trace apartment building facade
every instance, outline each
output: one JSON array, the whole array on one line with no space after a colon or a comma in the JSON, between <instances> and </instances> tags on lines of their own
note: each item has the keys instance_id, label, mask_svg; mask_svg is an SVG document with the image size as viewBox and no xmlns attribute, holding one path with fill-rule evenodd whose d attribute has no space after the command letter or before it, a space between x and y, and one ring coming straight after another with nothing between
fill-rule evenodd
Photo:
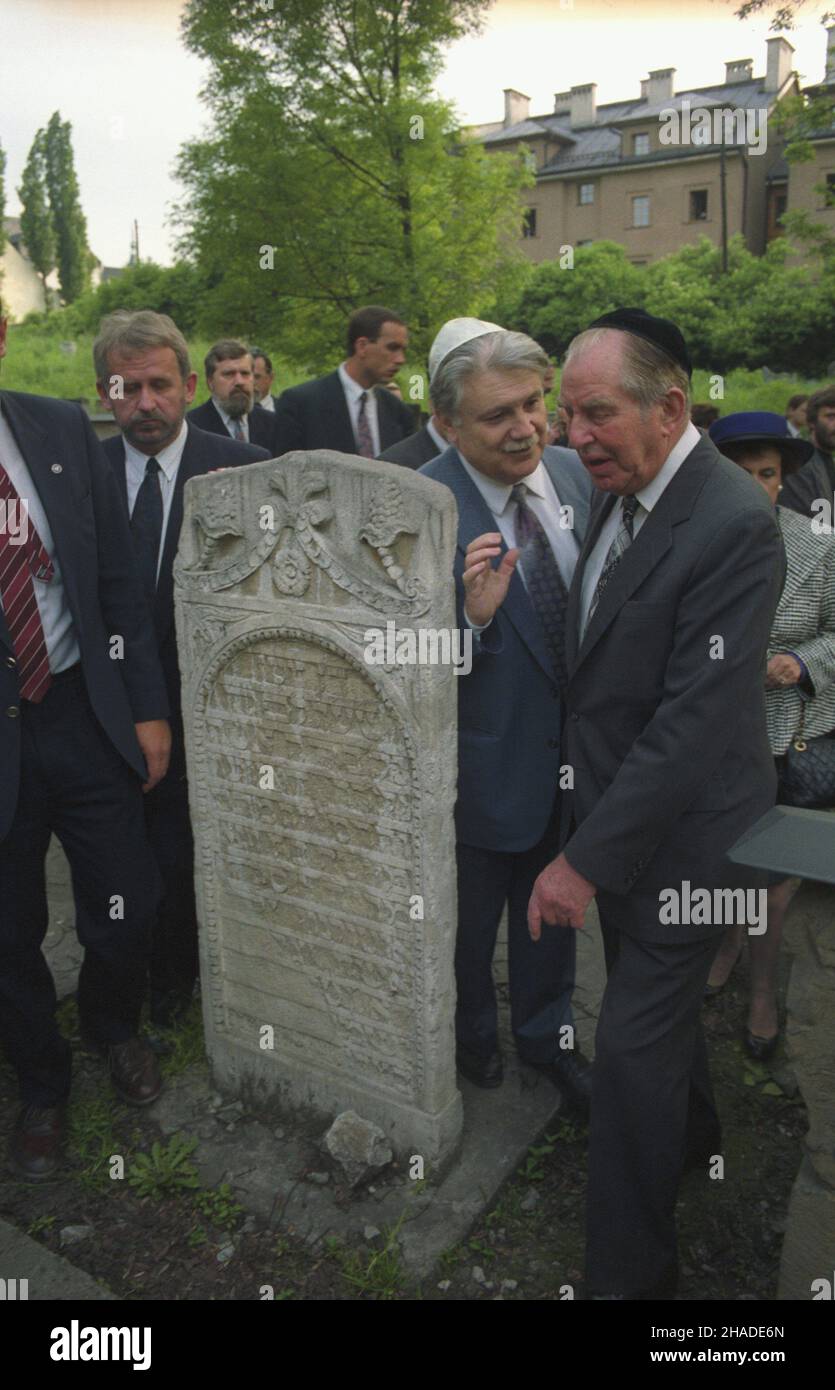
<instances>
[{"instance_id":1,"label":"apartment building facade","mask_svg":"<svg viewBox=\"0 0 835 1390\"><path fill-rule=\"evenodd\" d=\"M533 263L559 258L563 246L576 247L604 239L621 243L633 264L648 264L706 235L717 245L740 232L752 253L761 254L772 237L780 234L782 214L797 205L815 211L835 232L835 208L825 210L813 187L830 175L835 188L835 128L815 138L815 159L809 164L788 166L771 119L781 100L800 91L790 42L780 36L767 40L766 74L754 77L752 59L726 62L724 83L676 92L674 68L652 71L633 100L597 105L594 82L556 93L553 112L531 117L527 95L506 88L504 121L471 128L468 133L491 151L524 150L537 182L522 195L527 209L521 248ZM835 25L827 32L827 77L835 99Z\"/></svg>"}]
</instances>

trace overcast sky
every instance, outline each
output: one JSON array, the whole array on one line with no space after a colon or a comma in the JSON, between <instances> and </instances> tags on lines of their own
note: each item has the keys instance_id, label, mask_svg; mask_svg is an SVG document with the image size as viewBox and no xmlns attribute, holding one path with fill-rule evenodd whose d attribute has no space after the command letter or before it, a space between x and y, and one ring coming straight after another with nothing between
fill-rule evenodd
<instances>
[{"instance_id":1,"label":"overcast sky","mask_svg":"<svg viewBox=\"0 0 835 1390\"><path fill-rule=\"evenodd\" d=\"M18 212L16 191L32 136L56 108L72 123L76 161L91 247L105 264L123 265L128 257L132 219L139 218L141 254L167 264L173 258L166 213L179 194L172 172L180 142L200 134L207 117L197 95L205 75L203 65L186 52L178 36L182 0L0 0L0 142L7 153L7 213ZM596 81L598 103L635 97L649 69L675 66L677 89L723 81L725 60L752 57L755 76L765 72L768 18L742 23L733 15L739 0L568 0L495 0L484 35L451 48L439 91L456 102L464 123L502 119L504 87L516 88L530 95L535 114L553 109L553 93L581 83ZM803 21L789 37L795 48L795 66L805 83L822 79L826 38L818 18L833 0L805 0Z\"/></svg>"}]
</instances>

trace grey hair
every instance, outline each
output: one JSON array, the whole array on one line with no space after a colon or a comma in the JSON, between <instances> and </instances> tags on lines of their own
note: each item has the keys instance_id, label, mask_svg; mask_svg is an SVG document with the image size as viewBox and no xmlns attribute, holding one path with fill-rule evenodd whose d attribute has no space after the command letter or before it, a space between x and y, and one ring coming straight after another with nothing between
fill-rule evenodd
<instances>
[{"instance_id":1,"label":"grey hair","mask_svg":"<svg viewBox=\"0 0 835 1390\"><path fill-rule=\"evenodd\" d=\"M469 377L477 373L492 370L499 371L524 370L537 372L541 379L550 364L545 352L533 339L521 333L502 330L485 334L461 345L444 358L431 379L430 392L435 411L457 422L464 385Z\"/></svg>"},{"instance_id":2,"label":"grey hair","mask_svg":"<svg viewBox=\"0 0 835 1390\"><path fill-rule=\"evenodd\" d=\"M583 331L571 341L566 354L564 368L585 351L595 346L607 334L616 335L623 340L623 351L621 384L625 392L636 402L643 413L662 400L671 388L678 388L683 392L689 410L691 398L691 384L686 372L655 344L634 334L611 328L600 327Z\"/></svg>"},{"instance_id":3,"label":"grey hair","mask_svg":"<svg viewBox=\"0 0 835 1390\"><path fill-rule=\"evenodd\" d=\"M188 346L183 335L169 316L148 310L131 311L119 310L104 317L100 324L98 335L93 345L93 354L96 376L99 381L105 382L109 374L109 357L113 351L130 356L155 348L170 348L174 352L183 382L191 372Z\"/></svg>"}]
</instances>

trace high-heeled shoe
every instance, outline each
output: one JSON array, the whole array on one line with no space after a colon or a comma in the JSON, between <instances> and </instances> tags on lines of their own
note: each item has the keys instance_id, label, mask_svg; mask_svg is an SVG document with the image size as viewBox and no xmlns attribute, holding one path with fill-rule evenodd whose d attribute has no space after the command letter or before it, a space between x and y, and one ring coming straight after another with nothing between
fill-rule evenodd
<instances>
[{"instance_id":1,"label":"high-heeled shoe","mask_svg":"<svg viewBox=\"0 0 835 1390\"><path fill-rule=\"evenodd\" d=\"M769 1038L762 1038L745 1029L743 1036L743 1044L748 1055L756 1061L763 1062L769 1059L776 1049L779 1038L779 1031Z\"/></svg>"}]
</instances>

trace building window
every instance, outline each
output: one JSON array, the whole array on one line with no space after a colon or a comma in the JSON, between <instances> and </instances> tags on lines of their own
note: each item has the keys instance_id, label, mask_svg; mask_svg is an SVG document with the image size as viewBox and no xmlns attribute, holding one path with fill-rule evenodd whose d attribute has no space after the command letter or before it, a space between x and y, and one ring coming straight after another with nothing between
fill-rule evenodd
<instances>
[{"instance_id":1,"label":"building window","mask_svg":"<svg viewBox=\"0 0 835 1390\"><path fill-rule=\"evenodd\" d=\"M528 208L524 214L523 229L522 234L524 238L532 238L537 236L537 210L534 208Z\"/></svg>"},{"instance_id":2,"label":"building window","mask_svg":"<svg viewBox=\"0 0 835 1390\"><path fill-rule=\"evenodd\" d=\"M774 208L775 223L780 223L786 211L787 205L787 194L778 194L775 199Z\"/></svg>"},{"instance_id":3,"label":"building window","mask_svg":"<svg viewBox=\"0 0 835 1390\"><path fill-rule=\"evenodd\" d=\"M581 239L576 243L578 248L586 246L593 244L593 239Z\"/></svg>"},{"instance_id":4,"label":"building window","mask_svg":"<svg viewBox=\"0 0 835 1390\"><path fill-rule=\"evenodd\" d=\"M642 156L649 153L649 135L645 133L633 135L633 155L638 156Z\"/></svg>"},{"instance_id":5,"label":"building window","mask_svg":"<svg viewBox=\"0 0 835 1390\"><path fill-rule=\"evenodd\" d=\"M835 173L827 173L826 178L826 193L827 195L825 205L829 207L835 206Z\"/></svg>"},{"instance_id":6,"label":"building window","mask_svg":"<svg viewBox=\"0 0 835 1390\"><path fill-rule=\"evenodd\" d=\"M580 205L589 205L594 203L595 191L595 187L593 183L580 183L579 190L578 201Z\"/></svg>"},{"instance_id":7,"label":"building window","mask_svg":"<svg viewBox=\"0 0 835 1390\"><path fill-rule=\"evenodd\" d=\"M698 221L707 220L708 214L708 191L704 189L699 189L690 191L690 221Z\"/></svg>"},{"instance_id":8,"label":"building window","mask_svg":"<svg viewBox=\"0 0 835 1390\"><path fill-rule=\"evenodd\" d=\"M650 200L648 195L632 197L632 227L645 227L650 225Z\"/></svg>"}]
</instances>

